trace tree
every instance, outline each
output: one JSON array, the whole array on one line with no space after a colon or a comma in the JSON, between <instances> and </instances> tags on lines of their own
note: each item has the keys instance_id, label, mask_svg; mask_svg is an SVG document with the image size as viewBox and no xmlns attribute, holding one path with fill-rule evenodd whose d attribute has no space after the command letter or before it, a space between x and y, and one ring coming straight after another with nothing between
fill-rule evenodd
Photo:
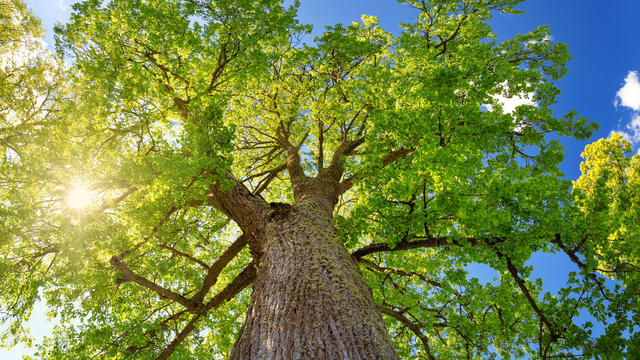
<instances>
[{"instance_id":1,"label":"tree","mask_svg":"<svg viewBox=\"0 0 640 360\"><path fill-rule=\"evenodd\" d=\"M416 9L416 20L399 35L382 30L375 17L363 15L361 23L332 26L310 45L303 41L310 28L295 21L295 7L285 7L277 0L88 0L75 5L71 22L56 29L59 52L72 62L62 78L45 78L33 67L12 71L13 91L42 94L41 86L53 87L43 109L29 102L2 108L0 139L8 155L3 158L0 179L2 308L10 339L23 339L22 323L37 300L44 299L61 324L39 349L40 358L182 359L621 358L640 352L639 303L638 156L630 158L630 148L618 135L586 147L583 174L575 183L564 180L557 166L563 155L557 136L590 137L595 126L572 111L559 120L550 108L560 90L553 84L565 74L569 56L565 44L553 44L546 26L500 43L486 23L495 12L517 13L517 0L400 1ZM528 279L532 269L524 263L536 251L565 253L578 269L557 296L542 295L542 283ZM37 36L39 27L20 2L12 0L1 30ZM487 264L501 274L496 282L482 283L465 271L471 262ZM528 97L530 101L510 112L504 112L500 98ZM595 333L576 317L585 310L605 328ZM48 121L33 123L26 114L36 109ZM12 92L0 94L2 102L12 98ZM21 73L29 82L14 82Z\"/></svg>"}]
</instances>

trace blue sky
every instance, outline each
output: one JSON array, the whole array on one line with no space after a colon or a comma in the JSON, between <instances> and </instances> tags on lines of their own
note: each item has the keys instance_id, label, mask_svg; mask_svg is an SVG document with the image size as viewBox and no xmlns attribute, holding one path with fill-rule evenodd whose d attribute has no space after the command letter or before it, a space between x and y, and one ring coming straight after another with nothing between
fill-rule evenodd
<instances>
[{"instance_id":1,"label":"blue sky","mask_svg":"<svg viewBox=\"0 0 640 360\"><path fill-rule=\"evenodd\" d=\"M580 115L599 123L601 128L589 141L577 141L564 138L560 140L566 149L562 169L569 179L576 179L579 175L580 155L585 145L602 137L607 137L613 131L621 132L632 142L636 152L640 144L640 72L640 53L638 23L637 19L640 15L640 0L619 0L606 2L591 0L530 0L517 7L525 11L524 15L497 15L491 22L495 32L504 40L518 33L529 31L540 25L549 25L553 36L553 41L567 43L574 59L568 64L569 72L558 84L563 91L553 109L558 117L574 108ZM398 22L410 20L414 12L392 0L302 0L299 16L302 22L314 24L316 34L325 26L340 22L346 24L359 20L363 13L377 16L384 28L395 32L399 31ZM535 254L530 263L535 266L534 277L542 277L548 290L554 291L563 285L567 272L573 269L567 258L560 255ZM50 30L56 22L65 22L71 11L71 0L26 0L29 6L42 21L47 32L45 41L52 47L54 42ZM39 308L35 311L32 331L37 339L51 330L51 325L44 321L43 309ZM26 350L20 346L10 351L0 349L0 358L7 360L20 359ZM479 276L489 277L491 273L481 266L469 268Z\"/></svg>"},{"instance_id":2,"label":"blue sky","mask_svg":"<svg viewBox=\"0 0 640 360\"><path fill-rule=\"evenodd\" d=\"M527 32L540 25L550 25L553 41L567 43L574 59L568 64L569 72L558 84L563 91L554 110L559 117L574 108L580 115L600 124L600 130L591 140L579 142L568 139L561 140L566 149L562 170L570 180L579 177L580 156L586 144L609 135L611 131L624 132L629 140L635 140L634 147L637 151L640 139L640 86L637 73L632 72L640 70L640 54L638 20L640 13L640 0L620 0L604 3L594 0L529 0L517 6L526 13L522 15L497 15L491 22L494 32L503 40L519 33ZM400 30L396 23L410 19L413 12L406 7L400 6L393 0L325 0L321 1L303 1L300 10L300 18L303 22L315 24L315 31L336 22L348 23L359 20L361 13L378 16L383 27L393 31ZM617 93L625 86L625 79L631 80L622 94L624 99L617 98ZM635 129L631 124L633 117L638 117Z\"/></svg>"}]
</instances>

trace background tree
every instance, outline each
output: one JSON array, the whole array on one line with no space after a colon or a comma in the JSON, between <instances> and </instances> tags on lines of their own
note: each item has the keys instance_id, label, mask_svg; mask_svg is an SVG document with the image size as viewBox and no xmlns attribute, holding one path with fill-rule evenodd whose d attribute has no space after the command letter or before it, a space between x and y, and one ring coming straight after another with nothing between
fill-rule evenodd
<instances>
[{"instance_id":1,"label":"background tree","mask_svg":"<svg viewBox=\"0 0 640 360\"><path fill-rule=\"evenodd\" d=\"M482 358L623 357L638 352L638 297L637 158L628 158L628 145L617 136L586 148L582 177L573 185L557 170L563 151L553 134L587 138L595 126L572 112L557 120L550 109L559 91L554 84L566 71L567 46L553 43L545 26L499 43L486 22L494 12L517 12L510 0L402 1L416 9L416 20L396 36L379 27L376 18L364 15L360 23L332 27L310 45L301 42L309 28L295 22L295 8L283 7L279 1L86 1L76 5L71 22L57 30L59 50L74 62L65 79L70 91L38 72L12 90L39 95L41 86L57 86L39 116L50 120L40 126L16 114L27 134L3 119L7 142L18 134L2 164L2 254L2 308L16 337L35 300L42 296L62 322L39 350L42 358L293 358ZM579 268L557 298L539 296L543 284L530 281L526 259L539 250L566 253ZM4 27L23 36L35 36L36 24L17 1ZM472 261L487 264L501 273L498 281L482 284L464 270ZM505 114L499 97L530 97L530 103ZM595 334L575 318L586 309L606 330ZM41 107L27 102L6 109L27 113ZM615 287L604 281L604 275L618 280Z\"/></svg>"}]
</instances>

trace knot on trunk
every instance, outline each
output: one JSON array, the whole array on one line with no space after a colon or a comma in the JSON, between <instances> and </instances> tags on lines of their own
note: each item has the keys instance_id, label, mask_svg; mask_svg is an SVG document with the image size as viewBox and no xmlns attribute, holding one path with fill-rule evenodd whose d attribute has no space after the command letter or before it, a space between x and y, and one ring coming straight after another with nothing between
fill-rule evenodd
<instances>
[{"instance_id":1,"label":"knot on trunk","mask_svg":"<svg viewBox=\"0 0 640 360\"><path fill-rule=\"evenodd\" d=\"M274 221L278 221L286 219L292 211L293 207L292 205L286 203L276 202L272 202L269 204L271 210L268 215L268 219L270 222Z\"/></svg>"}]
</instances>

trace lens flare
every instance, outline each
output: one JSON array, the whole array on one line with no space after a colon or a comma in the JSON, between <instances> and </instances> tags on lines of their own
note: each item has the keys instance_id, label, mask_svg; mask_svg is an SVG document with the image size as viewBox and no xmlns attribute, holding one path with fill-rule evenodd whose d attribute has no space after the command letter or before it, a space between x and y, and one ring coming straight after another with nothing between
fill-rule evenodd
<instances>
[{"instance_id":1,"label":"lens flare","mask_svg":"<svg viewBox=\"0 0 640 360\"><path fill-rule=\"evenodd\" d=\"M94 195L90 188L84 184L76 182L72 187L66 198L66 205L70 208L74 210L81 210L87 207L92 203L94 199Z\"/></svg>"}]
</instances>

